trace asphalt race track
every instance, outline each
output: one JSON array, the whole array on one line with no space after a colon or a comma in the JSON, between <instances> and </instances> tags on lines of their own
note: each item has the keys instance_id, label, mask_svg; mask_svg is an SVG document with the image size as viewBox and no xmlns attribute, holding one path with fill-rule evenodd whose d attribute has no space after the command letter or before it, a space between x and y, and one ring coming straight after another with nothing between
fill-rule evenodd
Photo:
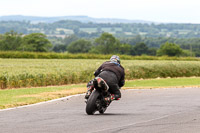
<instances>
[{"instance_id":1,"label":"asphalt race track","mask_svg":"<svg viewBox=\"0 0 200 133\"><path fill-rule=\"evenodd\" d=\"M107 110L104 115L100 115L97 113L92 116L87 115L85 112L84 96L82 95L59 101L28 107L9 110L4 111L0 111L0 133L200 133L200 88L172 88L170 89L158 89L136 90L122 90L122 99L119 101L114 101Z\"/></svg>"}]
</instances>

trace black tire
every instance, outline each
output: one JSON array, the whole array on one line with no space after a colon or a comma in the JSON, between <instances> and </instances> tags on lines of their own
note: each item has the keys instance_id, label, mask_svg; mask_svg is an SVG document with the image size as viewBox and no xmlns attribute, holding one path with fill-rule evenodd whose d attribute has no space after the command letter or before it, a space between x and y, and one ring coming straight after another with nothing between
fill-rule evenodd
<instances>
[{"instance_id":1,"label":"black tire","mask_svg":"<svg viewBox=\"0 0 200 133\"><path fill-rule=\"evenodd\" d=\"M87 101L86 108L86 113L89 115L93 115L96 111L97 110L96 105L97 98L99 97L100 93L98 91L94 90Z\"/></svg>"},{"instance_id":2,"label":"black tire","mask_svg":"<svg viewBox=\"0 0 200 133\"><path fill-rule=\"evenodd\" d=\"M99 112L100 114L104 114L105 110L106 112L107 107L103 107Z\"/></svg>"}]
</instances>

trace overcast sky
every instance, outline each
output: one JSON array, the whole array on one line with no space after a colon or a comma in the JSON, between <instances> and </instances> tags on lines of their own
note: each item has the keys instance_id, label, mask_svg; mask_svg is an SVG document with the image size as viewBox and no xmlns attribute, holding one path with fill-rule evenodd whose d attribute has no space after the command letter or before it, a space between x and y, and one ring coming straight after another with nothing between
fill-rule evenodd
<instances>
[{"instance_id":1,"label":"overcast sky","mask_svg":"<svg viewBox=\"0 0 200 133\"><path fill-rule=\"evenodd\" d=\"M98 18L118 18L136 20L145 20L159 22L171 22L200 23L200 0L0 0L0 16L11 15L18 15L41 16L62 16L83 15Z\"/></svg>"}]
</instances>

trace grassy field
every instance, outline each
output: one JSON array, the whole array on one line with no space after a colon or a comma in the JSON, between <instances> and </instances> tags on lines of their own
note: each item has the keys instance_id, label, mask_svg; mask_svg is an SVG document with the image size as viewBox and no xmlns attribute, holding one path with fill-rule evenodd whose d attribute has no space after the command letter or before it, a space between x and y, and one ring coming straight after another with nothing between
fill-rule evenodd
<instances>
[{"instance_id":1,"label":"grassy field","mask_svg":"<svg viewBox=\"0 0 200 133\"><path fill-rule=\"evenodd\" d=\"M130 88L133 89L143 88L141 89L149 88L147 89L155 88L172 87L200 87L200 77L194 77L186 78L188 77L184 77L182 78L169 78L153 79L139 80L131 81L127 81L125 86L123 87L126 89Z\"/></svg>"},{"instance_id":2,"label":"grassy field","mask_svg":"<svg viewBox=\"0 0 200 133\"><path fill-rule=\"evenodd\" d=\"M80 94L86 92L86 83L82 84L72 85L58 86L44 87L30 88L10 89L0 90L0 109L2 109L19 106L24 105L26 105L40 102L49 100L66 96L76 94ZM176 78L160 79L142 80L126 81L126 82L125 86L121 89L138 89L157 88L161 88L166 87L164 88L175 87L200 87L200 77L194 77L192 78Z\"/></svg>"},{"instance_id":3,"label":"grassy field","mask_svg":"<svg viewBox=\"0 0 200 133\"><path fill-rule=\"evenodd\" d=\"M78 83L83 83L87 82L94 77L93 72L106 60L88 59L0 59L0 89L10 88L31 87L43 86L56 85L62 85ZM124 66L126 75L126 80L140 79L143 78L145 79L161 77L161 78L172 77L183 77L200 76L200 61L169 61L147 60L122 60L122 65Z\"/></svg>"},{"instance_id":4,"label":"grassy field","mask_svg":"<svg viewBox=\"0 0 200 133\"><path fill-rule=\"evenodd\" d=\"M49 100L58 98L71 95L76 94L84 93L86 90L85 84L83 85L75 85L61 86L43 87L32 88L28 88L12 89L0 90L0 109L14 107L31 104Z\"/></svg>"}]
</instances>

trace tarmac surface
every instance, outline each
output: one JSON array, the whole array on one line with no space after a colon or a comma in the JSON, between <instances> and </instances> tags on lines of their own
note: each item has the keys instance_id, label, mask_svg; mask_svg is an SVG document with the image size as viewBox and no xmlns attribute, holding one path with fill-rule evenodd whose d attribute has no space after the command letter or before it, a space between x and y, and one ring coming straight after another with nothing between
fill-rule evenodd
<instances>
[{"instance_id":1,"label":"tarmac surface","mask_svg":"<svg viewBox=\"0 0 200 133\"><path fill-rule=\"evenodd\" d=\"M72 97L72 98L52 102L33 106L9 110L0 111L0 133L71 133L200 133L200 88L170 88L168 89L153 89L131 90L121 90L122 94L122 100L112 102L106 111L105 114L101 115L96 111L95 115L90 116L85 113L84 95Z\"/></svg>"}]
</instances>

